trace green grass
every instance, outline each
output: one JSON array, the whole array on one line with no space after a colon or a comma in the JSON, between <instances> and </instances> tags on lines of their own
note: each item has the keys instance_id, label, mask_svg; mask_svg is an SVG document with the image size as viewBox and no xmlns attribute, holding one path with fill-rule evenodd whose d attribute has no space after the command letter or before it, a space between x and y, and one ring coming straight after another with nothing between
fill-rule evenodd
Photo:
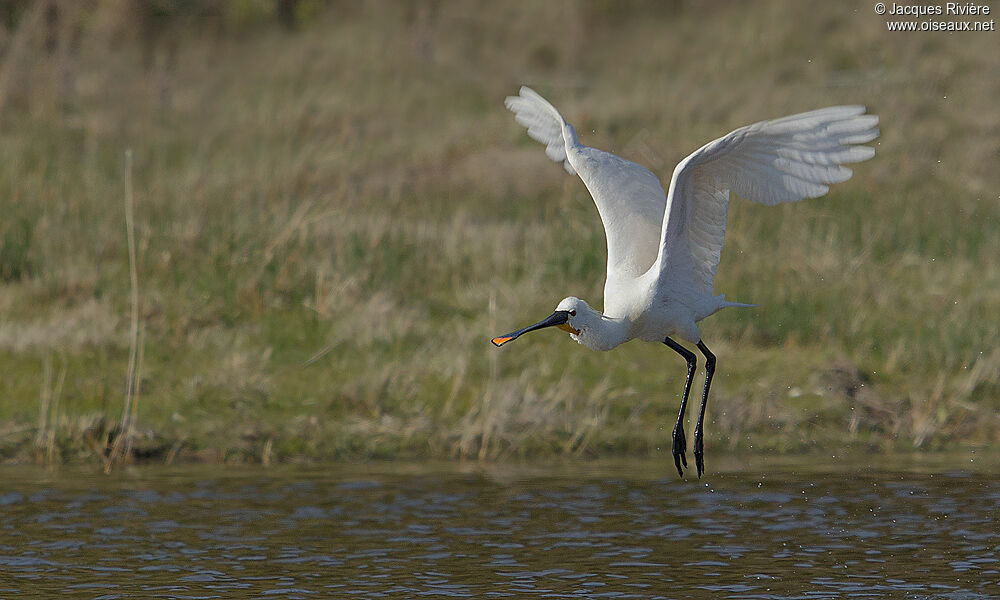
<instances>
[{"instance_id":1,"label":"green grass","mask_svg":"<svg viewBox=\"0 0 1000 600\"><path fill-rule=\"evenodd\" d=\"M84 25L84 41L68 63L40 52L2 65L30 83L9 96L0 116L0 452L5 461L96 461L120 421L129 351L129 278L124 216L123 153L133 149L139 284L144 350L139 389L137 458L152 460L262 461L417 456L503 458L548 455L665 454L684 375L683 360L667 350L635 341L609 354L591 353L560 334L544 333L497 351L489 338L542 317L570 293L600 306L604 267L603 230L584 186L553 165L503 108L502 99L526 82L553 101L589 143L648 165L665 180L678 160L705 142L745 123L837 103L864 103L883 119L876 157L823 199L771 208L734 200L716 287L731 299L762 304L761 308L727 310L700 324L705 340L720 358L706 429L710 448L790 452L843 445L895 450L988 444L1000 440L1000 266L1000 178L996 170L1000 87L994 35L890 34L869 5L787 2L762 4L477 3L333 5L291 33L265 24L247 31L168 27L179 47L174 71L143 67L143 46L108 33L129 24L111 12ZM67 63L75 84L68 95L55 83Z\"/></svg>"}]
</instances>

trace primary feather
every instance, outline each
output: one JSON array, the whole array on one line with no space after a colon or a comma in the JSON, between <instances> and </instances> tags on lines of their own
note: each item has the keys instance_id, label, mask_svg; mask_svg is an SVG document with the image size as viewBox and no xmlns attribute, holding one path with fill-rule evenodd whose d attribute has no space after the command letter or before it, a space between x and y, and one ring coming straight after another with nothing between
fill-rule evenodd
<instances>
[{"instance_id":1,"label":"primary feather","mask_svg":"<svg viewBox=\"0 0 1000 600\"><path fill-rule=\"evenodd\" d=\"M878 137L878 116L864 114L864 106L835 106L744 126L701 147L676 165L667 195L656 175L644 167L607 152L580 144L574 129L548 101L525 85L518 96L508 96L504 103L515 115L516 121L527 127L529 136L546 145L546 155L563 165L568 173L579 175L592 195L605 227L608 255L608 281L639 277L652 268L706 296L714 293L714 278L724 241L730 192L755 202L771 205L823 196L831 185L851 178L852 170L842 165L866 160L874 156L874 149L861 145Z\"/></svg>"},{"instance_id":2,"label":"primary feather","mask_svg":"<svg viewBox=\"0 0 1000 600\"><path fill-rule=\"evenodd\" d=\"M877 116L865 114L864 106L836 106L742 127L703 146L678 164L672 177L660 243L659 264L661 271L707 295L714 294L714 278L723 247L730 191L752 201L769 205L822 196L829 191L829 185L850 179L853 171L842 164L866 160L874 156L874 148L856 145L877 138Z\"/></svg>"},{"instance_id":3,"label":"primary feather","mask_svg":"<svg viewBox=\"0 0 1000 600\"><path fill-rule=\"evenodd\" d=\"M515 114L515 120L520 124L526 127L529 137L544 144L546 148L546 153L553 161L563 163L566 170L571 176L577 174L566 158L566 143L563 132L563 127L568 125L557 110L547 101L533 90L527 87L521 87L520 96L508 96L505 100L505 106Z\"/></svg>"},{"instance_id":4,"label":"primary feather","mask_svg":"<svg viewBox=\"0 0 1000 600\"><path fill-rule=\"evenodd\" d=\"M575 131L552 105L528 87L521 87L519 96L506 97L505 104L515 115L517 122L527 127L529 136L546 145L546 154L556 162L561 162L570 174L579 174L595 201L605 228L608 254L607 272L610 276L636 277L647 271L656 261L661 228L667 198L657 176L642 166L609 153L580 144Z\"/></svg>"}]
</instances>

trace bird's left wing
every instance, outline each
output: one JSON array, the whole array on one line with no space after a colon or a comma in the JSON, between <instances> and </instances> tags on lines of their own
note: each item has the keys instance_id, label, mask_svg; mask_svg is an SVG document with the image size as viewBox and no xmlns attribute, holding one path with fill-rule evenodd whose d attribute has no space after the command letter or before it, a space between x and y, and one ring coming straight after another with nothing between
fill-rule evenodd
<instances>
[{"instance_id":1,"label":"bird's left wing","mask_svg":"<svg viewBox=\"0 0 1000 600\"><path fill-rule=\"evenodd\" d=\"M832 184L848 180L853 172L842 164L866 160L875 155L873 147L859 146L878 137L878 116L865 114L864 106L836 106L743 127L707 144L683 160L675 168L669 188L658 257L659 271L707 296L714 293L714 277L723 247L730 191L752 201L769 205L823 196Z\"/></svg>"}]
</instances>

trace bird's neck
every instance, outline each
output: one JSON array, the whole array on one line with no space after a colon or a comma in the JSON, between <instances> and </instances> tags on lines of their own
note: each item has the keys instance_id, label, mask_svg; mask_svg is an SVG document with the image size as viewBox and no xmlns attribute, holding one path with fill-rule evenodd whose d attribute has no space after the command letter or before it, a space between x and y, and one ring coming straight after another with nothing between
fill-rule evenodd
<instances>
[{"instance_id":1,"label":"bird's neck","mask_svg":"<svg viewBox=\"0 0 1000 600\"><path fill-rule=\"evenodd\" d=\"M581 343L595 350L610 350L631 339L630 330L630 322L626 319L609 317L594 311L594 320L592 325L580 338Z\"/></svg>"}]
</instances>

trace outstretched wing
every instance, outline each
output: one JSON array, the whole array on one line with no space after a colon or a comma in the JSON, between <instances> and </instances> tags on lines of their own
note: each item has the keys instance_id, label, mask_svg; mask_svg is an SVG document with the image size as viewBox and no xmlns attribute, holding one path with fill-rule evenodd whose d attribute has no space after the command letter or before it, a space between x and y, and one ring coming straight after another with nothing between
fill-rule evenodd
<instances>
[{"instance_id":1,"label":"outstretched wing","mask_svg":"<svg viewBox=\"0 0 1000 600\"><path fill-rule=\"evenodd\" d=\"M874 148L857 145L873 141L878 135L878 116L865 114L864 106L836 106L745 126L707 144L680 162L675 169L670 185L665 219L661 233L659 263L660 272L669 274L670 279L706 295L714 294L714 277L723 247L730 191L752 201L769 205L822 196L828 192L829 185L850 179L853 171L842 164L866 160L874 156Z\"/></svg>"},{"instance_id":2,"label":"outstretched wing","mask_svg":"<svg viewBox=\"0 0 1000 600\"><path fill-rule=\"evenodd\" d=\"M657 259L662 222L665 212L666 196L656 175L640 165L603 151L580 144L575 131L549 102L528 87L521 87L519 96L508 96L504 103L515 115L517 122L527 127L529 136L545 145L547 155L556 162L561 162L569 174L579 174L595 201L605 229L608 253L608 277L636 277L647 271Z\"/></svg>"},{"instance_id":3,"label":"outstretched wing","mask_svg":"<svg viewBox=\"0 0 1000 600\"><path fill-rule=\"evenodd\" d=\"M505 106L514 113L516 121L527 128L528 135L533 139L540 142L546 146L546 153L553 161L561 163L570 175L577 174L567 160L566 149L566 143L563 133L563 128L568 125L556 108L540 95L529 87L523 86L519 90L520 96L509 96L505 98Z\"/></svg>"}]
</instances>

